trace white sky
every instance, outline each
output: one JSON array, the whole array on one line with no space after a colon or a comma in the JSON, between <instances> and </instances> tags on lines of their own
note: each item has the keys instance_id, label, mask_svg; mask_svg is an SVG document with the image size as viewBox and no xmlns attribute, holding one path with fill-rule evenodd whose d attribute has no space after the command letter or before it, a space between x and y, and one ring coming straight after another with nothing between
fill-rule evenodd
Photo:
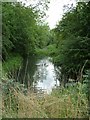
<instances>
[{"instance_id":1,"label":"white sky","mask_svg":"<svg viewBox=\"0 0 90 120\"><path fill-rule=\"evenodd\" d=\"M76 3L75 1L77 0L50 0L49 8L47 12L46 13L48 17L47 16L46 23L47 21L50 28L51 29L55 27L55 26L62 17L63 13L63 6L68 4L72 4L72 2L74 6ZM33 4L37 3L38 0L27 0L27 6L30 2L32 4L35 3ZM25 0L18 0L16 1L21 1L25 2Z\"/></svg>"},{"instance_id":2,"label":"white sky","mask_svg":"<svg viewBox=\"0 0 90 120\"><path fill-rule=\"evenodd\" d=\"M49 6L49 10L47 12L48 17L49 16L46 21L47 21L51 29L54 28L58 21L62 18L63 12L63 6L68 4L72 4L73 2L74 6L76 2L74 1L76 0L49 0L51 1Z\"/></svg>"}]
</instances>

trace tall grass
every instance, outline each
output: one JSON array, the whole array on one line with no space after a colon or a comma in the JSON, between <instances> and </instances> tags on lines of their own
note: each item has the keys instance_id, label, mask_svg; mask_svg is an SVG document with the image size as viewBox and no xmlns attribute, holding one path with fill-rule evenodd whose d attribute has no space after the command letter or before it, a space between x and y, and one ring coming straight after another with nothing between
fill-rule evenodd
<instances>
[{"instance_id":1,"label":"tall grass","mask_svg":"<svg viewBox=\"0 0 90 120\"><path fill-rule=\"evenodd\" d=\"M80 83L79 83L74 86L70 86L67 88L57 89L53 90L52 94L49 96L47 98L43 105L45 108L47 115L51 118L76 118L87 117L88 115L88 100L85 93L83 93L83 90L85 86Z\"/></svg>"},{"instance_id":2,"label":"tall grass","mask_svg":"<svg viewBox=\"0 0 90 120\"><path fill-rule=\"evenodd\" d=\"M14 55L16 56L11 56L6 60L8 61L3 61L2 66L2 72L5 72L3 74L7 73L8 75L12 77L15 73L16 75L17 69L19 69L22 64L22 57L18 55Z\"/></svg>"},{"instance_id":3,"label":"tall grass","mask_svg":"<svg viewBox=\"0 0 90 120\"><path fill-rule=\"evenodd\" d=\"M41 97L43 98L39 99L38 94L32 93L29 91L28 91L26 96L23 92L23 87L18 84L19 83L8 82L3 87L3 108L2 106L3 113L3 117L6 118L84 118L89 116L88 111L88 100L85 92L86 86L87 88L86 84L84 84L78 83L73 86L69 86L68 88L59 88L53 89L52 93L48 95L47 94Z\"/></svg>"},{"instance_id":4,"label":"tall grass","mask_svg":"<svg viewBox=\"0 0 90 120\"><path fill-rule=\"evenodd\" d=\"M37 96L35 94L34 96L34 92L32 95L29 91L27 96L26 96L24 91L24 87L23 85L18 83L19 82L14 82L12 79L8 80L4 80L4 79L3 77L2 90L3 88L2 101L2 112L3 118L30 118L28 117L36 118L40 117L41 118L45 117L47 118L46 114L44 112L41 108L38 102Z\"/></svg>"}]
</instances>

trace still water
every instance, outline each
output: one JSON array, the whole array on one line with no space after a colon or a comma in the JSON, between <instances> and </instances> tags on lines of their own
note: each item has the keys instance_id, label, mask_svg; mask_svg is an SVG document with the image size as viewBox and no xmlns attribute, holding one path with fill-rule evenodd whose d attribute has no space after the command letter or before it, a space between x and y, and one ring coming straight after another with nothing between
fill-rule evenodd
<instances>
[{"instance_id":1,"label":"still water","mask_svg":"<svg viewBox=\"0 0 90 120\"><path fill-rule=\"evenodd\" d=\"M24 80L20 82L24 83L27 87L30 87L31 86L38 89L39 90L41 89L47 92L48 93L50 93L52 90L54 88L60 84L58 79L57 76L57 69L54 65L51 60L53 60L49 57L41 58L32 57L30 57L26 60L25 61L27 62L25 62L21 71L21 75L20 76L21 80Z\"/></svg>"}]
</instances>

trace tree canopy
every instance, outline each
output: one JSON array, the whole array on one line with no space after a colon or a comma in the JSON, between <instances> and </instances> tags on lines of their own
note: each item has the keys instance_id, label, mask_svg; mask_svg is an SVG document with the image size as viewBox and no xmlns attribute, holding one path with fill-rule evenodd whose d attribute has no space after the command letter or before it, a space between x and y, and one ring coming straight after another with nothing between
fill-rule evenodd
<instances>
[{"instance_id":1,"label":"tree canopy","mask_svg":"<svg viewBox=\"0 0 90 120\"><path fill-rule=\"evenodd\" d=\"M90 2L86 3L82 2L78 3L77 3L76 7L71 9L67 12L64 14L62 19L58 24L54 30L55 34L56 32L56 37L57 41L56 42L58 51L57 51L55 59L55 62L60 65L62 69L62 73L65 74L66 77L76 79L80 79L81 76L82 78L82 73L85 72L86 69L89 69L90 63L90 31L89 33L90 25Z\"/></svg>"},{"instance_id":2,"label":"tree canopy","mask_svg":"<svg viewBox=\"0 0 90 120\"><path fill-rule=\"evenodd\" d=\"M49 27L45 24L38 23L40 22L40 19L43 13L43 11L42 9L41 13L38 11L39 10L34 8L36 7L30 6L27 7L21 3L3 3L2 8L2 32L3 46L2 51L3 59L7 59L8 58L10 54L15 53L19 54L24 57L30 55L35 54L35 51L36 47L44 47L47 43L48 39ZM43 9L45 9L46 6L42 6L44 7ZM41 4L41 3L42 2L38 3Z\"/></svg>"}]
</instances>

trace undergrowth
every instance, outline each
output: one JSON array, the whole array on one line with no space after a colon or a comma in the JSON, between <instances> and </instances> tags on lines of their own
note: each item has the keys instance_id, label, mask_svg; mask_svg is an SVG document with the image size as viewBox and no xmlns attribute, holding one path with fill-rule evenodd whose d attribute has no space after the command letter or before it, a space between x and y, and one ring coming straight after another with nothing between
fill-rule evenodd
<instances>
[{"instance_id":1,"label":"undergrowth","mask_svg":"<svg viewBox=\"0 0 90 120\"><path fill-rule=\"evenodd\" d=\"M3 87L3 100L2 104L3 118L83 118L88 117L88 101L85 90L86 90L87 86L86 83L82 84L81 83L77 83L73 86L69 86L68 88L59 88L53 89L52 93L48 95L49 94L46 94L40 98L39 98L37 94L33 93L31 93L28 89L26 96L23 91L23 86L18 83L17 82L13 84L13 81L9 80L10 81L4 81L2 85Z\"/></svg>"},{"instance_id":2,"label":"undergrowth","mask_svg":"<svg viewBox=\"0 0 90 120\"><path fill-rule=\"evenodd\" d=\"M11 56L6 60L8 61L3 61L2 66L4 72L7 73L11 71L14 71L19 68L22 64L22 57L18 55L13 55L15 56Z\"/></svg>"}]
</instances>

